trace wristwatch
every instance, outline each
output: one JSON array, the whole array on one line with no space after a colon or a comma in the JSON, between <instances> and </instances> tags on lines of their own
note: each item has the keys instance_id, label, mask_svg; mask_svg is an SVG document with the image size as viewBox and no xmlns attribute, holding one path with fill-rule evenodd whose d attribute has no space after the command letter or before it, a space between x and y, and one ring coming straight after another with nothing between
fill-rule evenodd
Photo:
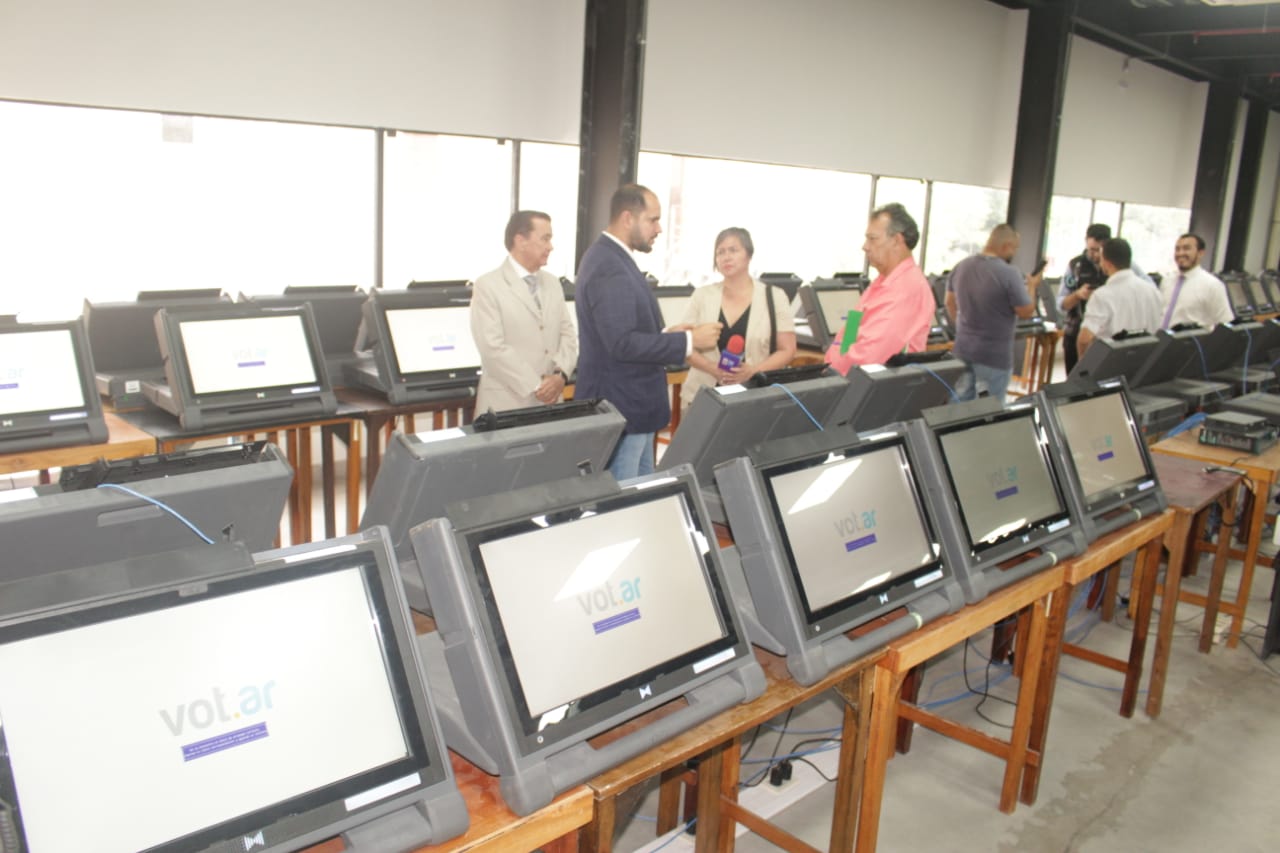
<instances>
[{"instance_id":1,"label":"wristwatch","mask_svg":"<svg viewBox=\"0 0 1280 853\"><path fill-rule=\"evenodd\" d=\"M559 375L567 384L568 376L561 368L557 367L552 370L552 375Z\"/></svg>"}]
</instances>

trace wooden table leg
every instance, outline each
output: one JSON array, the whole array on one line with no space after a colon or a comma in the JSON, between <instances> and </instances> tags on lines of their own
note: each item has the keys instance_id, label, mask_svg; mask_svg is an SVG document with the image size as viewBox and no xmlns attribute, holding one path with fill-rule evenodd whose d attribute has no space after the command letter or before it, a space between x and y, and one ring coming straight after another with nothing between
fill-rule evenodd
<instances>
[{"instance_id":1,"label":"wooden table leg","mask_svg":"<svg viewBox=\"0 0 1280 853\"><path fill-rule=\"evenodd\" d=\"M657 817L657 834L662 835L676 828L679 824L679 808L681 800L683 778L687 772L685 766L679 765L663 771L660 775L658 812Z\"/></svg>"},{"instance_id":2,"label":"wooden table leg","mask_svg":"<svg viewBox=\"0 0 1280 853\"><path fill-rule=\"evenodd\" d=\"M861 853L870 853L875 850L888 761L893 753L898 701L904 673L895 672L891 661L883 661L874 668L873 696L867 734L867 749L864 779L857 820L856 849Z\"/></svg>"},{"instance_id":3,"label":"wooden table leg","mask_svg":"<svg viewBox=\"0 0 1280 853\"><path fill-rule=\"evenodd\" d=\"M358 530L360 518L361 469L361 443L364 439L362 422L353 419L348 426L349 435L347 447L346 496L347 520L347 533L353 533Z\"/></svg>"},{"instance_id":4,"label":"wooden table leg","mask_svg":"<svg viewBox=\"0 0 1280 853\"><path fill-rule=\"evenodd\" d=\"M1030 630L1021 650L1025 663L1019 686L1013 729L1010 738L1010 751L1006 766L1000 801L1000 811L1012 814L1018 802L1019 786L1025 771L1030 733L1033 720L1036 715L1035 702L1046 643L1047 623L1046 601L1042 598L1031 604Z\"/></svg>"},{"instance_id":5,"label":"wooden table leg","mask_svg":"<svg viewBox=\"0 0 1280 853\"><path fill-rule=\"evenodd\" d=\"M1122 716L1129 718L1133 716L1140 684L1159 563L1163 544L1161 537L1150 541L1135 559L1135 570L1141 569L1141 581L1137 597L1135 618L1129 658L1124 681L1120 711Z\"/></svg>"},{"instance_id":6,"label":"wooden table leg","mask_svg":"<svg viewBox=\"0 0 1280 853\"><path fill-rule=\"evenodd\" d=\"M1121 563L1117 562L1106 568L1100 578L1102 583L1101 622L1114 622L1116 604L1121 572Z\"/></svg>"},{"instance_id":7,"label":"wooden table leg","mask_svg":"<svg viewBox=\"0 0 1280 853\"><path fill-rule=\"evenodd\" d=\"M1248 543L1242 567L1236 601L1236 611L1233 615L1227 639L1227 648L1234 649L1238 646L1251 589L1253 576L1262 535L1272 482L1258 480L1253 497Z\"/></svg>"},{"instance_id":8,"label":"wooden table leg","mask_svg":"<svg viewBox=\"0 0 1280 853\"><path fill-rule=\"evenodd\" d=\"M717 817L718 831L715 837L715 851L733 851L735 835L735 823L732 817L733 811L726 812L725 807L726 802L736 806L740 776L741 740L736 737L725 744L725 748L722 752L719 793L720 795L716 803L719 813ZM768 825L768 821L759 821L764 825Z\"/></svg>"},{"instance_id":9,"label":"wooden table leg","mask_svg":"<svg viewBox=\"0 0 1280 853\"><path fill-rule=\"evenodd\" d=\"M1043 371L1041 377L1041 387L1052 382L1052 375L1056 354L1056 350L1058 338L1056 332L1049 340L1046 345L1046 355L1043 365Z\"/></svg>"},{"instance_id":10,"label":"wooden table leg","mask_svg":"<svg viewBox=\"0 0 1280 853\"><path fill-rule=\"evenodd\" d=\"M300 494L299 509L300 519L299 532L302 538L299 540L295 538L295 544L312 542L312 511L311 513L313 485L311 431L309 427L301 427L290 431L298 444L299 469L296 478L299 484Z\"/></svg>"},{"instance_id":11,"label":"wooden table leg","mask_svg":"<svg viewBox=\"0 0 1280 853\"><path fill-rule=\"evenodd\" d=\"M1166 535L1165 540L1169 555L1161 598L1161 609L1158 625L1146 707L1148 717L1157 718L1160 713L1176 618L1176 613L1184 567L1188 554L1195 554L1194 548L1189 548L1191 531L1195 524L1195 518L1188 512L1175 512L1173 525ZM1152 574L1158 574L1158 567L1154 567Z\"/></svg>"},{"instance_id":12,"label":"wooden table leg","mask_svg":"<svg viewBox=\"0 0 1280 853\"><path fill-rule=\"evenodd\" d=\"M287 430L284 434L283 446L287 460L294 473L290 488L288 503L289 533L290 544L300 544L301 511L300 506L303 499L302 481L297 443L293 438L294 430ZM281 435L277 432L267 432L267 440L281 447Z\"/></svg>"},{"instance_id":13,"label":"wooden table leg","mask_svg":"<svg viewBox=\"0 0 1280 853\"><path fill-rule=\"evenodd\" d=\"M1213 647L1213 630L1217 625L1217 607L1222 600L1222 582L1226 577L1226 563L1231 555L1231 533L1235 527L1236 499L1239 495L1239 489L1231 489L1222 504L1222 522L1217 529L1217 547L1213 548L1213 566L1208 577L1208 592L1204 601L1204 620L1201 624L1201 639L1199 639L1199 651L1207 655Z\"/></svg>"},{"instance_id":14,"label":"wooden table leg","mask_svg":"<svg viewBox=\"0 0 1280 853\"><path fill-rule=\"evenodd\" d=\"M911 668L905 675L900 692L900 699L910 702L916 702L923 679L926 662ZM914 727L914 723L910 720L900 717L896 727L896 737L895 748L898 753L905 754L910 751Z\"/></svg>"},{"instance_id":15,"label":"wooden table leg","mask_svg":"<svg viewBox=\"0 0 1280 853\"><path fill-rule=\"evenodd\" d=\"M1029 629L1030 610L1025 608L1016 615L1016 619L1012 621L1014 632L1013 639L1026 636ZM1025 666L1024 655L1013 653L1011 671L1015 678L1021 680ZM996 627L998 630L1002 623L997 623ZM1006 623L1011 620L1002 620Z\"/></svg>"},{"instance_id":16,"label":"wooden table leg","mask_svg":"<svg viewBox=\"0 0 1280 853\"><path fill-rule=\"evenodd\" d=\"M580 831L580 849L585 853L610 853L616 821L616 798L606 796L595 798L592 821Z\"/></svg>"},{"instance_id":17,"label":"wooden table leg","mask_svg":"<svg viewBox=\"0 0 1280 853\"><path fill-rule=\"evenodd\" d=\"M1026 740L1027 748L1041 757L1038 764L1026 766L1023 774L1020 800L1028 806L1036 802L1041 770L1045 764L1044 754L1070 602L1077 588L1066 583L1061 588L1052 593L1042 645L1041 670L1036 680L1037 689L1032 701L1026 703L1032 712ZM1026 667L1020 688L1027 682ZM1020 696L1018 708L1020 712L1024 704Z\"/></svg>"},{"instance_id":18,"label":"wooden table leg","mask_svg":"<svg viewBox=\"0 0 1280 853\"><path fill-rule=\"evenodd\" d=\"M336 480L334 442L334 425L320 426L320 433L322 464L322 483L324 526L324 538L330 539L336 536Z\"/></svg>"},{"instance_id":19,"label":"wooden table leg","mask_svg":"<svg viewBox=\"0 0 1280 853\"><path fill-rule=\"evenodd\" d=\"M725 746L737 751L739 741L735 738L725 743L717 744L701 757L698 764L698 797L695 850L702 851L723 849L718 847L723 813L720 804L725 773Z\"/></svg>"},{"instance_id":20,"label":"wooden table leg","mask_svg":"<svg viewBox=\"0 0 1280 853\"><path fill-rule=\"evenodd\" d=\"M871 716L873 679L866 670L860 670L854 675L834 688L844 701L840 754L838 763L829 851L833 853L853 853L858 820L858 807L863 788L866 769L867 747Z\"/></svg>"}]
</instances>

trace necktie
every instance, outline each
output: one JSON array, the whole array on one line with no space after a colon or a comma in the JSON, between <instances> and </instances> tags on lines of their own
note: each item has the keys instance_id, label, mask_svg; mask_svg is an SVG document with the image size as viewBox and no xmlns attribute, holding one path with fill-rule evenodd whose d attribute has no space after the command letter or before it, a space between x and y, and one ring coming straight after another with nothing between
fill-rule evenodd
<instances>
[{"instance_id":1,"label":"necktie","mask_svg":"<svg viewBox=\"0 0 1280 853\"><path fill-rule=\"evenodd\" d=\"M1167 308L1164 316L1161 328L1168 329L1172 318L1180 291L1185 279L1185 275L1180 273L1177 279Z\"/></svg>"},{"instance_id":2,"label":"necktie","mask_svg":"<svg viewBox=\"0 0 1280 853\"><path fill-rule=\"evenodd\" d=\"M541 304L538 292L538 279L536 274L530 274L524 277L524 281L528 284L530 294L538 308L541 309Z\"/></svg>"}]
</instances>

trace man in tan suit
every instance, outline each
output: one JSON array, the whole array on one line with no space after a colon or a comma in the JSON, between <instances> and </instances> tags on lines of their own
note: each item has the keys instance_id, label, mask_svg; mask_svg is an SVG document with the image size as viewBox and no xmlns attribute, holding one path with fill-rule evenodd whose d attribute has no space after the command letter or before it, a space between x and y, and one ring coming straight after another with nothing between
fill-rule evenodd
<instances>
[{"instance_id":1,"label":"man in tan suit","mask_svg":"<svg viewBox=\"0 0 1280 853\"><path fill-rule=\"evenodd\" d=\"M472 334L481 357L482 371L476 402L476 414L560 402L567 379L576 366L578 347L576 329L566 305L559 280L543 268L552 250L552 229L549 215L535 211L518 211L510 217L504 237L509 256L498 268L475 279L470 312Z\"/></svg>"}]
</instances>

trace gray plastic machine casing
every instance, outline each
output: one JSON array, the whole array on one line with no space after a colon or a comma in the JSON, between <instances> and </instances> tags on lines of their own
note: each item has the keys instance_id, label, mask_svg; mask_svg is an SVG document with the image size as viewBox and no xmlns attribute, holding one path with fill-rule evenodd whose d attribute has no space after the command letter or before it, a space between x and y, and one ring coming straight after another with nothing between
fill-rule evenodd
<instances>
[{"instance_id":1,"label":"gray plastic machine casing","mask_svg":"<svg viewBox=\"0 0 1280 853\"><path fill-rule=\"evenodd\" d=\"M732 656L673 688L654 686L651 695L589 726L572 738L522 750L516 722L507 711L503 663L486 637L476 579L460 548L465 546L465 530L570 509L615 495L672 481L681 481L701 530L712 531L691 470L686 467L616 483L608 473L567 480L451 506L447 518L433 520L414 528L411 536L430 599L434 602L437 633L419 637L448 745L485 770L499 775L503 799L516 814L526 815L550 803L558 793L581 783L735 705L758 697L765 689L765 677L730 600L718 551L712 539L708 552L710 569L726 595L720 617L737 637ZM688 706L602 747L594 749L586 740L681 696Z\"/></svg>"},{"instance_id":2,"label":"gray plastic machine casing","mask_svg":"<svg viewBox=\"0 0 1280 853\"><path fill-rule=\"evenodd\" d=\"M339 538L250 555L243 543L203 544L46 575L31 577L0 585L0 624L57 616L59 612L84 610L101 603L153 597L182 589L182 596L202 594L209 585L287 569L303 560L324 559L334 553L361 554L374 563L390 619L382 628L399 646L414 716L403 723L421 727L429 768L421 784L353 811L336 798L289 814L260 829L267 839L252 848L267 853L284 853L340 835L352 853L388 853L415 850L427 844L439 843L464 833L470 823L466 806L457 786L431 696L414 641L414 629L384 529L380 528ZM237 834L204 849L217 852L240 845Z\"/></svg>"},{"instance_id":3,"label":"gray plastic machine casing","mask_svg":"<svg viewBox=\"0 0 1280 853\"><path fill-rule=\"evenodd\" d=\"M485 432L474 432L470 425L454 431L408 435L394 432L371 490L360 528L381 524L388 526L411 608L427 613L432 611L410 540L410 528L433 518L442 517L448 504L604 470L626 422L610 403L600 400L594 414Z\"/></svg>"},{"instance_id":4,"label":"gray plastic machine casing","mask_svg":"<svg viewBox=\"0 0 1280 853\"><path fill-rule=\"evenodd\" d=\"M114 489L91 488L63 492L53 491L0 505L0 536L5 552L4 566L0 570L0 583L34 575L67 570L180 548L197 541L196 535L159 508L139 498ZM167 505L215 539L223 538L223 530L253 550L268 548L275 538L294 474L278 447L268 443L259 457L231 467L165 475L128 483L130 489Z\"/></svg>"},{"instance_id":5,"label":"gray plastic machine casing","mask_svg":"<svg viewBox=\"0 0 1280 853\"><path fill-rule=\"evenodd\" d=\"M1072 512L1056 470L1049 466L1050 476L1055 479L1069 516L1057 530L1042 528L1009 539L979 553L971 544L958 506L959 500L951 486L950 476L935 430L959 424L975 425L1012 413L1036 418L1036 434L1043 447L1049 440L1044 425L1043 400L1034 397L1005 407L987 397L974 401L925 410L920 419L910 422L908 428L914 435L914 444L921 452L919 459L931 516L938 522L946 559L960 583L968 603L976 603L995 591L1051 567L1066 558L1082 553L1086 546L1083 526ZM1038 555L1004 569L1002 565L1036 548L1042 552Z\"/></svg>"},{"instance_id":6,"label":"gray plastic machine casing","mask_svg":"<svg viewBox=\"0 0 1280 853\"><path fill-rule=\"evenodd\" d=\"M1148 516L1163 512L1168 504L1159 483L1151 457L1128 399L1127 382L1123 376L1094 383L1084 380L1073 380L1044 387L1038 393L1044 400L1044 408L1054 462L1065 488L1073 516L1081 519L1087 542L1093 542L1103 536ZM1103 393L1118 393L1123 397L1126 416L1137 448L1150 476L1139 483L1102 493L1095 501L1095 507L1090 509L1078 472L1067 432L1058 414L1056 400L1068 401Z\"/></svg>"},{"instance_id":7,"label":"gray plastic machine casing","mask_svg":"<svg viewBox=\"0 0 1280 853\"><path fill-rule=\"evenodd\" d=\"M754 643L786 658L789 672L801 685L813 684L838 667L863 656L941 616L959 609L965 602L959 585L942 557L937 579L917 587L911 582L898 582L870 591L866 598L880 602L869 610L861 608L833 624L824 619L823 631L807 623L799 587L793 574L760 469L771 465L818 456L853 446L883 447L901 440L909 461L915 456L904 425L894 423L862 441L848 430L823 432L783 439L747 448L747 455L717 466L716 477L736 544L723 555L739 609L750 614L747 619ZM845 633L905 605L908 614L855 638ZM733 577L736 560L728 559L734 550L741 562L741 576ZM919 474L911 474L926 514Z\"/></svg>"}]
</instances>

